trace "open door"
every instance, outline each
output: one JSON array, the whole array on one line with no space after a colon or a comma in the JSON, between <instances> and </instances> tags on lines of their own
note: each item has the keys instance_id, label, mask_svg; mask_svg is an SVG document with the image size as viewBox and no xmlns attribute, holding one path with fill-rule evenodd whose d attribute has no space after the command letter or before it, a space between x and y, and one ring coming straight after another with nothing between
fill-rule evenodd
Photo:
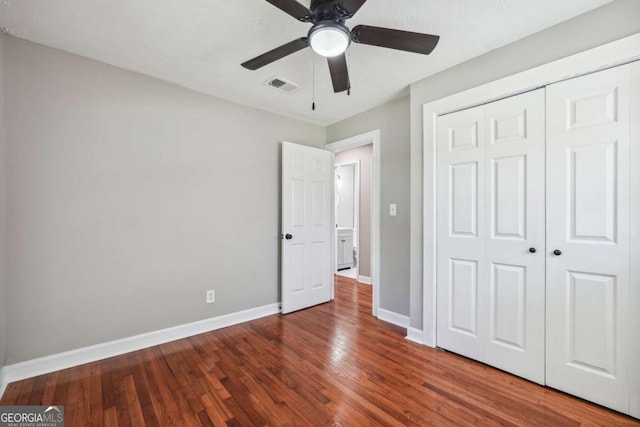
<instances>
[{"instance_id":1,"label":"open door","mask_svg":"<svg viewBox=\"0 0 640 427\"><path fill-rule=\"evenodd\" d=\"M283 314L327 302L331 299L333 282L332 241L332 231L333 154L328 151L283 141L282 148L282 274L281 290Z\"/></svg>"}]
</instances>

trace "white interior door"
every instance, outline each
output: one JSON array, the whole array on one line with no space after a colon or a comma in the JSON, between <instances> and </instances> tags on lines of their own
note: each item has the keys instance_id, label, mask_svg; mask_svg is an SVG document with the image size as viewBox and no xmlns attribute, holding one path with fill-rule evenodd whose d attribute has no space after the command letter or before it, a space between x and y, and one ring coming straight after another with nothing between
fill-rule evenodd
<instances>
[{"instance_id":1,"label":"white interior door","mask_svg":"<svg viewBox=\"0 0 640 427\"><path fill-rule=\"evenodd\" d=\"M479 293L483 292L480 282L485 275L484 239L485 235L484 218L484 107L478 107L439 117L437 123L437 330L437 345L441 347L478 360L483 360L487 334L486 325L480 321Z\"/></svg>"},{"instance_id":2,"label":"white interior door","mask_svg":"<svg viewBox=\"0 0 640 427\"><path fill-rule=\"evenodd\" d=\"M282 280L281 284L282 312L287 313L330 301L332 295L333 278L332 241L332 231L333 154L329 151L286 142L282 143Z\"/></svg>"},{"instance_id":3,"label":"white interior door","mask_svg":"<svg viewBox=\"0 0 640 427\"><path fill-rule=\"evenodd\" d=\"M476 359L540 383L544 383L544 183L544 90L539 90L440 117L437 123L438 194L437 227L437 275L438 307L437 342L438 346Z\"/></svg>"},{"instance_id":4,"label":"white interior door","mask_svg":"<svg viewBox=\"0 0 640 427\"><path fill-rule=\"evenodd\" d=\"M627 382L629 337L627 326L629 319L629 173L630 66L623 66L551 85L547 92L548 127L547 134L547 240L548 244L547 305L547 385L624 412L629 412L629 390ZM640 333L634 330L633 341L637 341Z\"/></svg>"},{"instance_id":5,"label":"white interior door","mask_svg":"<svg viewBox=\"0 0 640 427\"><path fill-rule=\"evenodd\" d=\"M484 362L541 384L544 384L545 330L545 214L545 91L541 89L485 105L485 187L485 275L483 285L482 313L488 314L488 332Z\"/></svg>"}]
</instances>

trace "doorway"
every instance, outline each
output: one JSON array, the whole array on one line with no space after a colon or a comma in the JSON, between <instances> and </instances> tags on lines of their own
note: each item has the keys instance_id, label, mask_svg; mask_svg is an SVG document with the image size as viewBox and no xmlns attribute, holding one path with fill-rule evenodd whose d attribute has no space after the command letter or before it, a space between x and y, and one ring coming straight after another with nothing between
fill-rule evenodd
<instances>
[{"instance_id":1,"label":"doorway","mask_svg":"<svg viewBox=\"0 0 640 427\"><path fill-rule=\"evenodd\" d=\"M378 315L380 285L379 281L380 193L380 131L376 130L329 144L325 147L335 155L334 165L335 169L334 180L334 220L335 228L334 237L335 271L340 275L354 278L361 283L372 285L372 311L374 316Z\"/></svg>"},{"instance_id":2,"label":"doorway","mask_svg":"<svg viewBox=\"0 0 640 427\"><path fill-rule=\"evenodd\" d=\"M372 146L370 144L335 154L335 226L337 230L336 255L336 274L354 279L361 283L371 284L371 172Z\"/></svg>"}]
</instances>

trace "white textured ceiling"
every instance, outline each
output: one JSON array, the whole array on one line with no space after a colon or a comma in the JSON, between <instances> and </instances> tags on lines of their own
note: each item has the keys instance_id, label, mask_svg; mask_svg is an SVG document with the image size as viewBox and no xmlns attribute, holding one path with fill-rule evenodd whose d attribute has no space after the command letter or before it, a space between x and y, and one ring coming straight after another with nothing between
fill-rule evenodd
<instances>
[{"instance_id":1,"label":"white textured ceiling","mask_svg":"<svg viewBox=\"0 0 640 427\"><path fill-rule=\"evenodd\" d=\"M464 61L610 2L605 0L368 0L347 26L365 24L440 35L440 42L433 53L427 56L356 44L349 48L348 59L352 88L351 95L333 93L326 59L316 56L315 111L311 111L314 53L306 49L256 71L250 71L239 66L242 62L294 39L306 35L310 25L297 21L263 0L0 0L0 27L11 35L155 77L222 98L315 123L327 125L382 104L407 92L409 84ZM301 84L302 89L292 94L283 93L262 84L273 75ZM308 6L309 0L300 2Z\"/></svg>"}]
</instances>

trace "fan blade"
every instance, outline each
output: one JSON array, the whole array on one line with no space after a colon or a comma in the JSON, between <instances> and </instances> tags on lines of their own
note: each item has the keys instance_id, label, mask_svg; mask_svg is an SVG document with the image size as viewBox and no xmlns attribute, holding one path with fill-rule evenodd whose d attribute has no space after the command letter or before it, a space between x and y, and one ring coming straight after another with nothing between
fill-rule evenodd
<instances>
[{"instance_id":1,"label":"fan blade","mask_svg":"<svg viewBox=\"0 0 640 427\"><path fill-rule=\"evenodd\" d=\"M252 70L256 70L262 67L307 47L307 37L302 37L272 50L252 59L241 64L245 68Z\"/></svg>"},{"instance_id":2,"label":"fan blade","mask_svg":"<svg viewBox=\"0 0 640 427\"><path fill-rule=\"evenodd\" d=\"M371 45L412 52L427 55L431 53L436 46L439 40L440 36L398 30L371 26L357 25L351 32L352 41L358 43Z\"/></svg>"},{"instance_id":3,"label":"fan blade","mask_svg":"<svg viewBox=\"0 0 640 427\"><path fill-rule=\"evenodd\" d=\"M280 9L291 16L303 22L311 22L311 12L304 6L295 0L265 0Z\"/></svg>"},{"instance_id":4,"label":"fan blade","mask_svg":"<svg viewBox=\"0 0 640 427\"><path fill-rule=\"evenodd\" d=\"M363 5L366 1L367 0L342 0L339 2L343 10L344 9L347 14L344 18L351 18Z\"/></svg>"},{"instance_id":5,"label":"fan blade","mask_svg":"<svg viewBox=\"0 0 640 427\"><path fill-rule=\"evenodd\" d=\"M332 81L335 94L350 89L350 84L345 53L334 57L329 57L327 58Z\"/></svg>"}]
</instances>

